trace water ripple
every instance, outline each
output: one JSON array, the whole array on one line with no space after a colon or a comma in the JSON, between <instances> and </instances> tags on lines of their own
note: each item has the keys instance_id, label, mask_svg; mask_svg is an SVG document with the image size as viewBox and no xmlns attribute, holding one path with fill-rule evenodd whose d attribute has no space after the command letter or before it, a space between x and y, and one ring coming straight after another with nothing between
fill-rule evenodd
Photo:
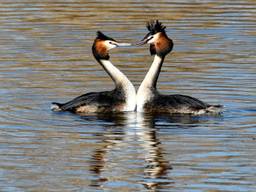
<instances>
[{"instance_id":1,"label":"water ripple","mask_svg":"<svg viewBox=\"0 0 256 192\"><path fill-rule=\"evenodd\" d=\"M4 191L221 191L256 191L255 180L256 105L255 82L256 78L255 35L256 10L254 0L234 1L229 0L219 1L202 0L194 1L183 0L179 1L162 0L158 1L143 1L131 0L121 3L117 0L85 1L78 0L54 1L9 0L0 2L0 64L0 180L0 188ZM160 19L167 27L167 32L174 42L173 54L167 55L158 84L160 92L167 94L178 93L194 96L210 103L225 105L225 112L219 116L205 116L199 117L128 113L102 115L94 114L80 117L70 113L53 113L49 108L52 101L63 102L87 92L113 89L112 81L93 58L91 52L91 45L95 37L95 31L100 30L120 41L135 42L141 39L146 33L145 22L151 19ZM130 79L138 88L153 58L149 56L148 46L113 50L111 59Z\"/></svg>"}]
</instances>

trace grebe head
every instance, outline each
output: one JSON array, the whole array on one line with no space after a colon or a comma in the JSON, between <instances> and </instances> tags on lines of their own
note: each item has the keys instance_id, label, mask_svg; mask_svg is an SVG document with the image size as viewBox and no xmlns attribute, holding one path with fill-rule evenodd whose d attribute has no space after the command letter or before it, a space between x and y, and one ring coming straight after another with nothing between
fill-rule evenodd
<instances>
[{"instance_id":1,"label":"grebe head","mask_svg":"<svg viewBox=\"0 0 256 192\"><path fill-rule=\"evenodd\" d=\"M168 54L172 50L173 46L173 41L169 38L168 37L165 31L166 26L164 26L157 20L155 21L151 21L147 23L147 28L149 31L149 32L137 45L151 44L150 45L150 51L151 55L155 55L156 54L159 56L163 57Z\"/></svg>"},{"instance_id":2,"label":"grebe head","mask_svg":"<svg viewBox=\"0 0 256 192\"><path fill-rule=\"evenodd\" d=\"M97 32L97 36L94 41L92 48L93 54L94 56L97 60L102 59L108 60L110 58L109 54L109 50L113 49L113 48L125 46L130 46L130 44L126 43L120 43L118 42L114 39L103 34L102 32L98 31Z\"/></svg>"}]
</instances>

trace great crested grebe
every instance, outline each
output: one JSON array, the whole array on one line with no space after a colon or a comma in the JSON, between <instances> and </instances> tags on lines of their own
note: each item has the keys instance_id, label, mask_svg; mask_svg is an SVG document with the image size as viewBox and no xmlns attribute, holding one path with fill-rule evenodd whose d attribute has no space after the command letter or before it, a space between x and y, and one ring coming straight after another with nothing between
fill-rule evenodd
<instances>
[{"instance_id":1,"label":"great crested grebe","mask_svg":"<svg viewBox=\"0 0 256 192\"><path fill-rule=\"evenodd\" d=\"M92 51L95 58L100 64L112 79L115 84L115 89L111 91L95 92L87 93L76 98L66 103L52 103L51 109L54 111L68 111L80 114L88 113L101 112L113 112L130 111L134 111L136 107L136 91L133 85L127 77L118 69L110 62L109 50L118 47L124 46L128 46L131 44L124 43L120 43L113 39L103 34L102 32L98 31L92 47Z\"/></svg>"},{"instance_id":2,"label":"great crested grebe","mask_svg":"<svg viewBox=\"0 0 256 192\"><path fill-rule=\"evenodd\" d=\"M154 55L154 60L151 66L139 88L137 92L137 111L141 112L145 111L152 112L159 112L175 114L191 114L195 115L211 113L220 113L222 109L222 105L210 105L195 98L189 96L176 94L172 95L161 95L157 90L156 86L157 82L161 69L165 56L172 51L173 46L173 42L167 35L165 31L166 27L161 24L158 20L147 23L147 28L150 32L136 45L150 44L150 51L151 55Z\"/></svg>"}]
</instances>

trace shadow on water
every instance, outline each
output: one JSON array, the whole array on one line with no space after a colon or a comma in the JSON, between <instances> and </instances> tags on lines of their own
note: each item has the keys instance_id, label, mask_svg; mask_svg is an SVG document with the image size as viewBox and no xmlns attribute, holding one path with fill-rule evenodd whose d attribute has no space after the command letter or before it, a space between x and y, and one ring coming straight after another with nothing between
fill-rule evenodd
<instances>
[{"instance_id":1,"label":"shadow on water","mask_svg":"<svg viewBox=\"0 0 256 192\"><path fill-rule=\"evenodd\" d=\"M128 119L129 115L132 115L128 113L100 113L96 114L97 113L93 114L81 116L81 119L91 122L101 122L106 123L106 128L114 128L119 126L123 126L126 125L127 127Z\"/></svg>"},{"instance_id":2,"label":"shadow on water","mask_svg":"<svg viewBox=\"0 0 256 192\"><path fill-rule=\"evenodd\" d=\"M106 113L92 114L81 116L81 119L91 122L100 122L107 123L106 128L113 128L119 126L127 126L125 127L137 126L138 122L143 124L140 126L145 126L149 128L154 128L167 127L171 129L182 128L191 128L196 127L203 124L212 123L218 123L224 120L224 114L207 115L203 115L197 116L182 114L175 114L171 115L166 113L147 113L125 112L123 113ZM143 118L143 123L141 122L141 118Z\"/></svg>"},{"instance_id":3,"label":"shadow on water","mask_svg":"<svg viewBox=\"0 0 256 192\"><path fill-rule=\"evenodd\" d=\"M183 115L178 114L170 115L171 114L161 113L147 113L143 114L144 123L149 127L155 128L166 128L171 129L184 128L182 129L197 127L203 124L213 123L218 123L224 119L223 114L213 115L205 115L197 116L182 114Z\"/></svg>"}]
</instances>

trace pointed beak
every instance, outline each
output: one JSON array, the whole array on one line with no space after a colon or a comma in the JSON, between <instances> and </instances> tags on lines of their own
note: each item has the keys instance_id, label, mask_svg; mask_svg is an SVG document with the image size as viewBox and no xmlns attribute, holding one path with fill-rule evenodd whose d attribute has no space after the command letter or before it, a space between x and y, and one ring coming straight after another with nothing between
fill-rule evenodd
<instances>
[{"instance_id":1,"label":"pointed beak","mask_svg":"<svg viewBox=\"0 0 256 192\"><path fill-rule=\"evenodd\" d=\"M142 39L142 40L138 42L133 44L133 45L137 46L141 46L147 43L147 40L146 39Z\"/></svg>"},{"instance_id":2,"label":"pointed beak","mask_svg":"<svg viewBox=\"0 0 256 192\"><path fill-rule=\"evenodd\" d=\"M127 47L132 45L129 43L116 43L117 47Z\"/></svg>"},{"instance_id":3,"label":"pointed beak","mask_svg":"<svg viewBox=\"0 0 256 192\"><path fill-rule=\"evenodd\" d=\"M148 38L150 34L149 32L142 40L138 42L133 44L133 45L138 46L140 46L145 44L151 39L148 39Z\"/></svg>"}]
</instances>

